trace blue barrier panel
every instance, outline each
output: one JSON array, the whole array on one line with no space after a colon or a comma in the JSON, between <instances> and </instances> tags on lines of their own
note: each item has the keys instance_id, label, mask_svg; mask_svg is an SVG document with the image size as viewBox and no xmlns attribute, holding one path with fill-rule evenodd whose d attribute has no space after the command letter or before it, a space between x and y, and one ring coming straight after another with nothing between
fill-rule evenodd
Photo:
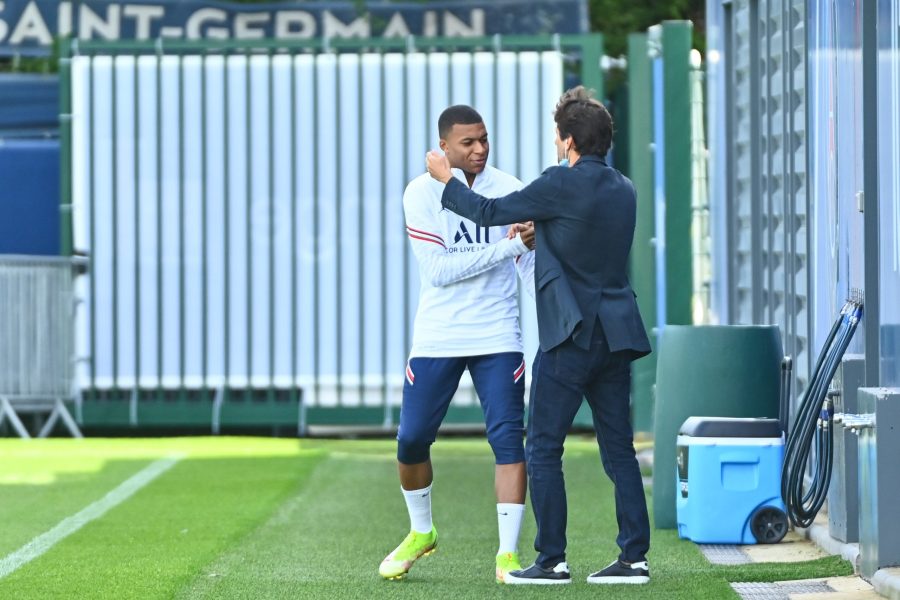
<instances>
[{"instance_id":1,"label":"blue barrier panel","mask_svg":"<svg viewBox=\"0 0 900 600\"><path fill-rule=\"evenodd\" d=\"M0 198L0 254L57 255L60 249L59 189L59 140L0 140Z\"/></svg>"},{"instance_id":2,"label":"blue barrier panel","mask_svg":"<svg viewBox=\"0 0 900 600\"><path fill-rule=\"evenodd\" d=\"M0 138L34 138L55 137L58 130L59 104L59 83L58 76L29 73L0 73ZM0 36L3 30L0 23Z\"/></svg>"}]
</instances>

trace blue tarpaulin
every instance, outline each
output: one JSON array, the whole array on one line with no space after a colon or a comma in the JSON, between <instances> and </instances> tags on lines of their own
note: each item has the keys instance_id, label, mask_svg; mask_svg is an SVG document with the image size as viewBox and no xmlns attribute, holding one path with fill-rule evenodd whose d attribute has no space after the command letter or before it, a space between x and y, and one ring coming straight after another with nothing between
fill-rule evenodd
<instances>
[{"instance_id":1,"label":"blue tarpaulin","mask_svg":"<svg viewBox=\"0 0 900 600\"><path fill-rule=\"evenodd\" d=\"M0 254L57 255L60 250L59 187L59 140L9 139L0 139Z\"/></svg>"},{"instance_id":2,"label":"blue tarpaulin","mask_svg":"<svg viewBox=\"0 0 900 600\"><path fill-rule=\"evenodd\" d=\"M58 77L54 75L12 74L0 74L0 139L12 137L56 137L58 128L59 98Z\"/></svg>"}]
</instances>

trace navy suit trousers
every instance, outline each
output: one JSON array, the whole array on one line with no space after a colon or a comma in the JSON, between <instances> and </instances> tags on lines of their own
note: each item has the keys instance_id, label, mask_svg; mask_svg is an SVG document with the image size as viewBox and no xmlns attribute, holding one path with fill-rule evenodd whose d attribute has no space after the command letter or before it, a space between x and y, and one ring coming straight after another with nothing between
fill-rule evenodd
<instances>
[{"instance_id":1,"label":"navy suit trousers","mask_svg":"<svg viewBox=\"0 0 900 600\"><path fill-rule=\"evenodd\" d=\"M643 561L649 548L650 534L648 514L640 470L635 454L630 418L630 352L610 352L599 321L594 328L588 349L581 348L570 339L548 352L538 351L534 364L528 414L526 455L530 494L537 525L535 549L539 554L535 563L549 569L565 559L567 514L567 504L562 465L564 439L584 398L591 408L603 468L614 486L620 560L631 562Z\"/></svg>"}]
</instances>

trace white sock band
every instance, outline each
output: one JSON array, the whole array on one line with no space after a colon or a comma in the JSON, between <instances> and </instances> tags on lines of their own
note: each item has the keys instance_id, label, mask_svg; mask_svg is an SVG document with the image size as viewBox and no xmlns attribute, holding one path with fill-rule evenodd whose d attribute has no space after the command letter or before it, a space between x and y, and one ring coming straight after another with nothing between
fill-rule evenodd
<instances>
[{"instance_id":1,"label":"white sock band","mask_svg":"<svg viewBox=\"0 0 900 600\"><path fill-rule=\"evenodd\" d=\"M498 503L497 506L499 541L499 547L498 554L509 552L517 552L517 544L525 508L525 504L502 503Z\"/></svg>"},{"instance_id":2,"label":"white sock band","mask_svg":"<svg viewBox=\"0 0 900 600\"><path fill-rule=\"evenodd\" d=\"M410 519L411 529L420 533L430 533L432 529L431 500L431 493L432 485L423 489L415 490L406 490L401 487L406 503Z\"/></svg>"}]
</instances>

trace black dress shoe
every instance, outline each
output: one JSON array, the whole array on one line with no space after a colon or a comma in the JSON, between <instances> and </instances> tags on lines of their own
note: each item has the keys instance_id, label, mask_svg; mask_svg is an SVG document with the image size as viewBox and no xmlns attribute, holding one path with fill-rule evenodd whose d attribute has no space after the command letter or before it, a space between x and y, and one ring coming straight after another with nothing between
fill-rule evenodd
<instances>
[{"instance_id":1,"label":"black dress shoe","mask_svg":"<svg viewBox=\"0 0 900 600\"><path fill-rule=\"evenodd\" d=\"M571 582L571 576L566 562L561 562L551 569L546 569L534 564L525 569L512 571L507 574L505 578L505 583L510 584L525 584L542 585L567 584Z\"/></svg>"},{"instance_id":2,"label":"black dress shoe","mask_svg":"<svg viewBox=\"0 0 900 600\"><path fill-rule=\"evenodd\" d=\"M595 584L644 584L649 582L650 576L648 563L646 560L629 564L616 560L605 568L588 576L587 582Z\"/></svg>"}]
</instances>

